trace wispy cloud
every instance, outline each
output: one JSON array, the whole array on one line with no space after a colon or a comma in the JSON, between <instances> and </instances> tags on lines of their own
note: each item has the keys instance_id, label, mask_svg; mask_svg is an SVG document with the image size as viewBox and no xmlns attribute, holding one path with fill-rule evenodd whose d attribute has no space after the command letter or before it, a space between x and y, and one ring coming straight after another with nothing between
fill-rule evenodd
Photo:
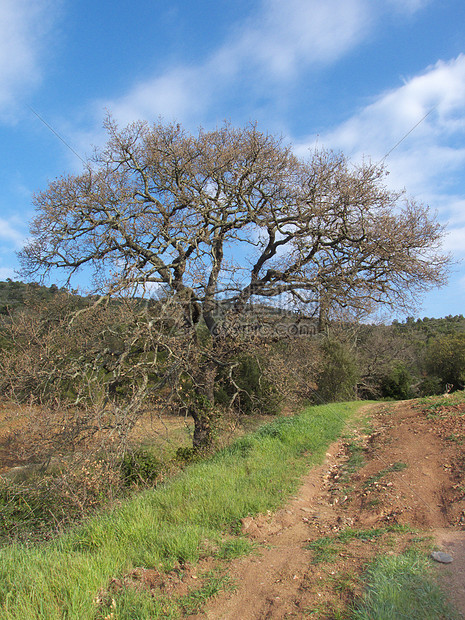
<instances>
[{"instance_id":1,"label":"wispy cloud","mask_svg":"<svg viewBox=\"0 0 465 620\"><path fill-rule=\"evenodd\" d=\"M425 7L426 5L431 3L431 0L388 0L388 5L390 5L396 10L402 12L411 14Z\"/></svg>"},{"instance_id":2,"label":"wispy cloud","mask_svg":"<svg viewBox=\"0 0 465 620\"><path fill-rule=\"evenodd\" d=\"M450 230L446 243L451 250L465 252L464 192L465 142L465 55L461 55L449 61L439 61L420 74L404 81L398 88L381 94L369 105L327 134L319 137L319 144L345 153L358 162L364 157L376 161L385 160L389 172L388 183L397 188L406 187L408 194L413 195L437 209L443 222L449 222ZM303 155L315 145L311 142L302 141L296 148L296 153Z\"/></svg>"},{"instance_id":3,"label":"wispy cloud","mask_svg":"<svg viewBox=\"0 0 465 620\"><path fill-rule=\"evenodd\" d=\"M17 278L17 275L14 269L9 267L0 267L0 281L4 281L8 278L15 279Z\"/></svg>"},{"instance_id":4,"label":"wispy cloud","mask_svg":"<svg viewBox=\"0 0 465 620\"><path fill-rule=\"evenodd\" d=\"M2 118L14 117L14 109L15 99L26 90L35 86L40 83L42 76L42 70L40 59L44 49L44 42L52 24L56 6L59 0L1 0L0 5L0 114Z\"/></svg>"},{"instance_id":5,"label":"wispy cloud","mask_svg":"<svg viewBox=\"0 0 465 620\"><path fill-rule=\"evenodd\" d=\"M272 0L261 5L261 15L254 15L236 32L236 36L220 50L219 57L229 56L230 64L238 70L242 70L247 67L256 69L275 79L290 79L305 66L317 63L330 63L337 59L361 39L369 28L371 15L367 2L360 0L346 0L342 3L338 0L327 0L323 3L316 0L288 0L285 4L280 0Z\"/></svg>"},{"instance_id":6,"label":"wispy cloud","mask_svg":"<svg viewBox=\"0 0 465 620\"><path fill-rule=\"evenodd\" d=\"M380 95L372 104L361 110L340 126L320 139L327 146L341 150L357 159L367 155L374 160L380 160L390 153L386 160L394 181L408 186L409 191L419 194L433 194L441 188L453 191L454 173L460 173L460 180L465 159L465 149L463 139L465 131L465 55L459 55L456 59L438 62L423 73L408 80L399 88Z\"/></svg>"},{"instance_id":7,"label":"wispy cloud","mask_svg":"<svg viewBox=\"0 0 465 620\"><path fill-rule=\"evenodd\" d=\"M140 118L153 119L160 115L166 118L176 118L185 122L207 118L224 98L234 92L247 92L250 113L253 113L254 101L272 91L274 101L285 94L287 88L309 68L325 66L336 61L362 41L371 33L386 9L396 5L396 0L385 0L376 4L369 0L286 0L264 0L252 14L232 26L227 40L198 65L179 65L133 85L126 94L112 101L98 102L99 114L105 106L123 123ZM419 0L409 0L410 13L418 10L425 4ZM405 6L399 2L397 9L405 13Z\"/></svg>"},{"instance_id":8,"label":"wispy cloud","mask_svg":"<svg viewBox=\"0 0 465 620\"><path fill-rule=\"evenodd\" d=\"M24 223L19 223L16 218L4 219L6 218L0 218L0 239L3 243L7 243L15 249L21 248L24 244L26 237L26 233L24 229Z\"/></svg>"}]
</instances>

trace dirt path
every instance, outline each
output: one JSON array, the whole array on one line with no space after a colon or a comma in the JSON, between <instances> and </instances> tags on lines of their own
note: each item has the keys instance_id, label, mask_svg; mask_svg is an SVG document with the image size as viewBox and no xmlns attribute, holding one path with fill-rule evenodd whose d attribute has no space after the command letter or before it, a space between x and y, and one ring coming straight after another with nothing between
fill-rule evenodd
<instances>
[{"instance_id":1,"label":"dirt path","mask_svg":"<svg viewBox=\"0 0 465 620\"><path fill-rule=\"evenodd\" d=\"M230 575L237 588L232 592L223 592L210 602L203 614L190 618L229 619L238 620L300 618L336 618L360 592L360 576L369 561L378 553L397 553L409 547L430 544L432 536L439 548L450 553L455 560L449 565L438 565L437 570L446 588L452 593L455 602L465 617L465 502L463 481L464 453L461 437L465 437L464 412L453 412L444 417L428 418L424 410L413 409L408 402L379 407L367 428L362 426L349 437L330 447L323 465L306 476L297 496L278 513L243 519L243 532L257 542L257 553L232 561Z\"/></svg>"}]
</instances>

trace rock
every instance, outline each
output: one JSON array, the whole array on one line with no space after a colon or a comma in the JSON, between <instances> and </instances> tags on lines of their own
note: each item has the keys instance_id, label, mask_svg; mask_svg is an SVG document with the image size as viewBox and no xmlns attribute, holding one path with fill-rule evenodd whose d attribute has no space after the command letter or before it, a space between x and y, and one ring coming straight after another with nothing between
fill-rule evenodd
<instances>
[{"instance_id":1,"label":"rock","mask_svg":"<svg viewBox=\"0 0 465 620\"><path fill-rule=\"evenodd\" d=\"M446 553L440 551L436 551L431 553L431 558L436 561L440 563L444 563L447 564L452 562L453 560L452 556Z\"/></svg>"}]
</instances>

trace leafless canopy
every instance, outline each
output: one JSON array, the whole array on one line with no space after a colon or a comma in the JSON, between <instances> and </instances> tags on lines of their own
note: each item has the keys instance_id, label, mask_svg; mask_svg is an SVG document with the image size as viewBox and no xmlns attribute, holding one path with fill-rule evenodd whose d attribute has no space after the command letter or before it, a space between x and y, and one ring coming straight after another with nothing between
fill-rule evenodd
<instances>
[{"instance_id":1,"label":"leafless canopy","mask_svg":"<svg viewBox=\"0 0 465 620\"><path fill-rule=\"evenodd\" d=\"M396 307L409 305L424 290L444 283L448 258L439 252L442 229L424 206L406 200L402 193L389 191L384 184L385 169L375 164L352 166L342 155L324 151L316 152L306 161L299 159L276 137L259 132L254 125L239 130L226 124L218 130L190 135L178 124L150 126L140 121L120 131L110 119L106 124L109 136L107 145L82 175L61 177L34 198L38 213L31 226L32 240L20 254L25 275L33 277L58 267L72 274L87 264L93 268L95 288L109 292L159 285L167 294L181 297L190 307L189 312L193 321L202 315L211 331L214 327L213 311L218 303L240 310L252 298L272 298L283 295L313 304L366 307L380 301Z\"/></svg>"},{"instance_id":2,"label":"leafless canopy","mask_svg":"<svg viewBox=\"0 0 465 620\"><path fill-rule=\"evenodd\" d=\"M380 301L395 307L407 307L424 290L444 283L449 259L439 251L443 230L424 206L408 200L400 193L386 189L384 167L369 163L353 167L342 155L324 151L315 152L306 162L296 157L280 138L259 132L253 124L241 130L226 124L217 130L190 135L180 125L135 123L120 131L111 119L107 121L108 143L83 174L60 177L35 197L37 213L31 227L32 239L20 254L25 276L34 277L59 267L71 276L81 267L92 266L95 289L107 292L138 290L157 285L168 295L177 297L188 309L188 319L195 324L202 315L212 334L215 327L215 310L221 305L239 312L250 299L295 298L314 307L318 305L367 308Z\"/></svg>"},{"instance_id":3,"label":"leafless canopy","mask_svg":"<svg viewBox=\"0 0 465 620\"><path fill-rule=\"evenodd\" d=\"M138 368L148 366L138 385L158 385L164 397L169 382L181 409L194 418L194 446L208 446L212 438L212 422L218 414L214 384L218 377L228 377L233 388L232 403L241 390L233 378L239 349L251 353L233 328L244 325L244 314L261 300L271 304L296 302L324 318L337 307L369 312L379 302L395 307L406 307L415 302L420 292L445 282L449 258L441 253L440 244L443 230L424 207L386 188L384 167L368 163L353 167L342 155L317 150L306 160L298 159L280 138L259 132L254 124L239 130L226 124L217 130L190 135L180 125L135 123L120 131L110 118L107 123L108 143L81 175L60 177L35 197L37 213L31 227L32 239L20 254L24 276L34 278L59 268L71 278L82 267L93 273L94 291L106 295L159 291L159 319L136 320L137 345L132 346L131 358ZM112 382L122 381L129 357L112 352Z\"/></svg>"}]
</instances>

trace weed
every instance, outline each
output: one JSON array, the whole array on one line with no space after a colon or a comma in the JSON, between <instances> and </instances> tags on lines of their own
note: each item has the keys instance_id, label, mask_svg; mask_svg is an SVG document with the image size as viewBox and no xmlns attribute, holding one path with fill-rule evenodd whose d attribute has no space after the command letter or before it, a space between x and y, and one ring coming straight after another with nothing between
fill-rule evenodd
<instances>
[{"instance_id":1,"label":"weed","mask_svg":"<svg viewBox=\"0 0 465 620\"><path fill-rule=\"evenodd\" d=\"M152 484L157 478L161 472L162 466L161 462L149 451L145 449L140 449L127 453L124 457L121 464L122 477L126 485L137 484Z\"/></svg>"},{"instance_id":2,"label":"weed","mask_svg":"<svg viewBox=\"0 0 465 620\"><path fill-rule=\"evenodd\" d=\"M327 611L326 606L325 604L320 604L316 606L309 607L302 609L303 617L313 617L325 611Z\"/></svg>"},{"instance_id":3,"label":"weed","mask_svg":"<svg viewBox=\"0 0 465 620\"><path fill-rule=\"evenodd\" d=\"M380 480L388 474L392 472L398 472L404 470L407 466L407 464L402 462L397 462L392 465L379 471L377 474L375 474L366 480L363 486L366 488L374 484Z\"/></svg>"},{"instance_id":4,"label":"weed","mask_svg":"<svg viewBox=\"0 0 465 620\"><path fill-rule=\"evenodd\" d=\"M465 397L465 392L461 391L458 391L450 394L439 396L432 396L419 399L416 401L415 408L420 410L425 413L427 418L430 419L440 416L443 411L457 405L462 406L464 405Z\"/></svg>"},{"instance_id":5,"label":"weed","mask_svg":"<svg viewBox=\"0 0 465 620\"><path fill-rule=\"evenodd\" d=\"M18 540L34 541L49 538L73 522L83 518L86 514L112 501L115 494L121 486L120 472L103 459L94 460L86 459L78 463L72 464L54 472L44 474L34 470L28 472L24 469L17 479L0 478L0 538L5 541Z\"/></svg>"},{"instance_id":6,"label":"weed","mask_svg":"<svg viewBox=\"0 0 465 620\"><path fill-rule=\"evenodd\" d=\"M458 435L454 433L451 434L445 437L445 440L452 442L454 442L460 445L463 444L464 440L464 436L462 435Z\"/></svg>"},{"instance_id":7,"label":"weed","mask_svg":"<svg viewBox=\"0 0 465 620\"><path fill-rule=\"evenodd\" d=\"M330 580L334 589L346 595L352 595L359 585L359 581L358 577L354 572L348 571L349 572L338 573L340 574L331 575Z\"/></svg>"},{"instance_id":8,"label":"weed","mask_svg":"<svg viewBox=\"0 0 465 620\"><path fill-rule=\"evenodd\" d=\"M217 556L222 559L231 559L245 555L251 552L253 548L253 544L248 538L242 537L235 538L229 539L223 542L218 551Z\"/></svg>"},{"instance_id":9,"label":"weed","mask_svg":"<svg viewBox=\"0 0 465 620\"><path fill-rule=\"evenodd\" d=\"M214 596L221 590L226 588L230 589L234 588L228 576L215 574L215 572L211 572L206 575L205 581L199 589L191 591L179 601L179 605L182 611L185 616L196 614L200 611L207 601Z\"/></svg>"},{"instance_id":10,"label":"weed","mask_svg":"<svg viewBox=\"0 0 465 620\"><path fill-rule=\"evenodd\" d=\"M366 542L373 542L388 533L395 532L409 532L410 528L400 525L393 525L380 528L366 529L357 529L348 527L333 536L325 536L309 543L306 548L313 551L313 563L330 562L343 549L347 542L356 539Z\"/></svg>"},{"instance_id":11,"label":"weed","mask_svg":"<svg viewBox=\"0 0 465 620\"><path fill-rule=\"evenodd\" d=\"M363 445L353 440L347 447L349 454L349 458L345 464L344 468L348 474L353 473L362 467L363 467L365 460L364 455L365 449Z\"/></svg>"},{"instance_id":12,"label":"weed","mask_svg":"<svg viewBox=\"0 0 465 620\"><path fill-rule=\"evenodd\" d=\"M179 447L176 451L174 460L185 466L186 465L201 461L204 456L201 451L195 448L191 447Z\"/></svg>"},{"instance_id":13,"label":"weed","mask_svg":"<svg viewBox=\"0 0 465 620\"><path fill-rule=\"evenodd\" d=\"M329 562L334 559L338 552L338 548L335 543L335 539L332 537L323 537L311 542L306 545L306 548L313 551L313 563L315 564L323 562Z\"/></svg>"}]
</instances>

